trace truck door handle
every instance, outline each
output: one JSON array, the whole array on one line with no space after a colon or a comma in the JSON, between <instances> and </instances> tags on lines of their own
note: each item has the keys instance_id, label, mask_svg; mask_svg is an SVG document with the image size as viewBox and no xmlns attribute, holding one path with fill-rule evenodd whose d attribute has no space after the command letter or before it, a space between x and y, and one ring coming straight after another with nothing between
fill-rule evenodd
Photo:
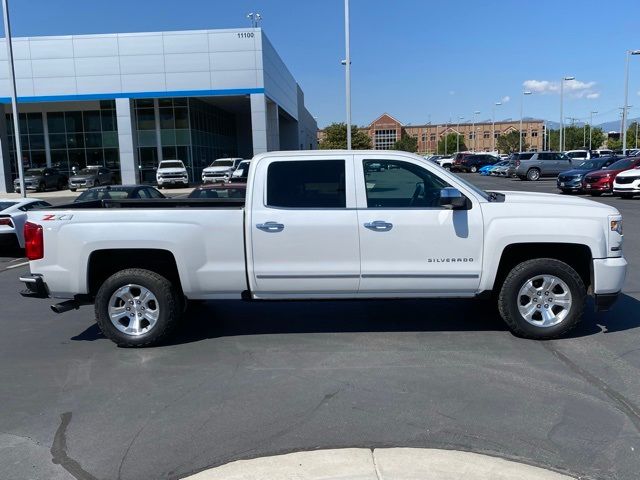
<instances>
[{"instance_id":1,"label":"truck door handle","mask_svg":"<svg viewBox=\"0 0 640 480\"><path fill-rule=\"evenodd\" d=\"M284 230L284 225L276 222L271 221L260 224L257 224L256 227L261 230L267 232L273 233L278 232Z\"/></svg>"},{"instance_id":2,"label":"truck door handle","mask_svg":"<svg viewBox=\"0 0 640 480\"><path fill-rule=\"evenodd\" d=\"M378 220L378 221L369 222L364 224L365 228L367 228L374 231L388 231L392 229L393 225L394 224L383 221Z\"/></svg>"}]
</instances>

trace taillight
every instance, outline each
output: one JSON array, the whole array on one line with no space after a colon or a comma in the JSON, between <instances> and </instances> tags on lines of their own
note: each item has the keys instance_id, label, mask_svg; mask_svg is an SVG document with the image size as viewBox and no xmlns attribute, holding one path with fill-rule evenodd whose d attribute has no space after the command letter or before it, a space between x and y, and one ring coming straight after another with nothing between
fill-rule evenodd
<instances>
[{"instance_id":1,"label":"taillight","mask_svg":"<svg viewBox=\"0 0 640 480\"><path fill-rule=\"evenodd\" d=\"M0 226L8 226L12 228L14 227L12 220L8 217L3 217L5 218L0 218Z\"/></svg>"},{"instance_id":2,"label":"taillight","mask_svg":"<svg viewBox=\"0 0 640 480\"><path fill-rule=\"evenodd\" d=\"M30 260L38 260L44 258L44 249L43 230L42 226L27 221L24 226L25 251L26 257Z\"/></svg>"}]
</instances>

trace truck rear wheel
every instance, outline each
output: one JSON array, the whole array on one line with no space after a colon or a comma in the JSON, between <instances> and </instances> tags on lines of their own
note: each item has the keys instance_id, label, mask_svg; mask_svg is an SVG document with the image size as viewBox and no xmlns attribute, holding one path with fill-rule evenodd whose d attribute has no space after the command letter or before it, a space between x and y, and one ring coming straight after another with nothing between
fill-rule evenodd
<instances>
[{"instance_id":1,"label":"truck rear wheel","mask_svg":"<svg viewBox=\"0 0 640 480\"><path fill-rule=\"evenodd\" d=\"M582 316L586 299L586 288L580 276L571 266L559 260L547 258L541 258L526 261L516 265L506 277L499 294L498 305L501 316L511 331L518 336L534 339L549 339L561 336L576 326Z\"/></svg>"},{"instance_id":2,"label":"truck rear wheel","mask_svg":"<svg viewBox=\"0 0 640 480\"><path fill-rule=\"evenodd\" d=\"M142 269L127 269L115 273L104 282L96 295L95 304L96 321L104 335L120 346L125 347L143 347L158 344L168 336L177 323L182 312L181 295L169 280L154 272Z\"/></svg>"}]
</instances>

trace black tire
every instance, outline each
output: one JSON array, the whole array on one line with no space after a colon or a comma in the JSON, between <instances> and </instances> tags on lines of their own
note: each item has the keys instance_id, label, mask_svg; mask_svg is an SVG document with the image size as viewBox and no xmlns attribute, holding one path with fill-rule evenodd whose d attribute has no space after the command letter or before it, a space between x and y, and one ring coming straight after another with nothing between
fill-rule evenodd
<instances>
[{"instance_id":1,"label":"black tire","mask_svg":"<svg viewBox=\"0 0 640 480\"><path fill-rule=\"evenodd\" d=\"M515 266L509 273L503 283L498 298L498 307L501 316L509 328L515 335L526 338L542 340L556 338L564 335L576 326L582 317L586 300L586 288L582 279L572 267L559 260L547 258L540 258L525 261ZM566 283L571 294L572 302L567 315L560 323L547 327L537 326L530 323L520 314L518 307L520 289L530 278L544 274L553 275Z\"/></svg>"},{"instance_id":2,"label":"black tire","mask_svg":"<svg viewBox=\"0 0 640 480\"><path fill-rule=\"evenodd\" d=\"M536 168L532 168L527 171L526 177L528 181L535 181L539 180L540 176L540 170Z\"/></svg>"},{"instance_id":3,"label":"black tire","mask_svg":"<svg viewBox=\"0 0 640 480\"><path fill-rule=\"evenodd\" d=\"M38 185L37 190L39 192L44 192L46 189L46 183L41 181Z\"/></svg>"},{"instance_id":4,"label":"black tire","mask_svg":"<svg viewBox=\"0 0 640 480\"><path fill-rule=\"evenodd\" d=\"M120 271L114 274L105 281L99 289L95 299L95 314L98 325L104 335L121 347L143 347L155 345L166 339L178 322L181 316L183 308L182 301L182 294L178 292L171 282L164 277L152 271L134 268ZM108 311L110 298L118 289L129 284L135 284L146 288L151 291L156 298L158 303L159 313L158 318L153 328L138 336L130 335L117 329L110 320Z\"/></svg>"},{"instance_id":5,"label":"black tire","mask_svg":"<svg viewBox=\"0 0 640 480\"><path fill-rule=\"evenodd\" d=\"M594 197L600 197L602 194L602 192L601 192L593 191L595 192L590 192L590 195Z\"/></svg>"},{"instance_id":6,"label":"black tire","mask_svg":"<svg viewBox=\"0 0 640 480\"><path fill-rule=\"evenodd\" d=\"M634 195L632 194L624 193L619 196L623 199L632 199Z\"/></svg>"},{"instance_id":7,"label":"black tire","mask_svg":"<svg viewBox=\"0 0 640 480\"><path fill-rule=\"evenodd\" d=\"M69 190L72 192L76 192L78 190L75 188L70 188Z\"/></svg>"}]
</instances>

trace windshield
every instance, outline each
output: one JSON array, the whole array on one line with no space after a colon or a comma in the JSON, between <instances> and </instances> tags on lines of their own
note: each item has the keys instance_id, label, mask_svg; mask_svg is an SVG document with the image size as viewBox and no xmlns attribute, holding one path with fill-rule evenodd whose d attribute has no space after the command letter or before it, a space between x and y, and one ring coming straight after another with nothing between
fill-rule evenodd
<instances>
[{"instance_id":1,"label":"windshield","mask_svg":"<svg viewBox=\"0 0 640 480\"><path fill-rule=\"evenodd\" d=\"M15 205L17 203L15 202L0 202L0 211L7 209Z\"/></svg>"},{"instance_id":2,"label":"windshield","mask_svg":"<svg viewBox=\"0 0 640 480\"><path fill-rule=\"evenodd\" d=\"M170 161L166 162L161 162L159 168L185 168L183 163L180 161Z\"/></svg>"},{"instance_id":3,"label":"windshield","mask_svg":"<svg viewBox=\"0 0 640 480\"><path fill-rule=\"evenodd\" d=\"M130 192L126 190L122 190L110 189L98 188L100 189L94 189L88 190L84 192L76 198L75 202L84 201L96 200L109 199L125 199L129 198Z\"/></svg>"},{"instance_id":4,"label":"windshield","mask_svg":"<svg viewBox=\"0 0 640 480\"><path fill-rule=\"evenodd\" d=\"M218 188L209 188L197 189L192 192L189 196L189 198L230 198L243 199L245 198L246 190L245 188L241 188L235 187L231 188L223 187Z\"/></svg>"},{"instance_id":5,"label":"windshield","mask_svg":"<svg viewBox=\"0 0 640 480\"><path fill-rule=\"evenodd\" d=\"M582 169L589 170L598 169L602 167L602 165L606 162L602 161L598 161L590 160L591 161L586 161L577 166L576 169Z\"/></svg>"},{"instance_id":6,"label":"windshield","mask_svg":"<svg viewBox=\"0 0 640 480\"><path fill-rule=\"evenodd\" d=\"M31 168L33 169L28 169L25 173L25 175L43 175L44 173L44 169L40 168Z\"/></svg>"},{"instance_id":7,"label":"windshield","mask_svg":"<svg viewBox=\"0 0 640 480\"><path fill-rule=\"evenodd\" d=\"M233 177L244 177L248 176L249 164L249 162L242 162L244 163L240 163L236 170L233 173Z\"/></svg>"},{"instance_id":8,"label":"windshield","mask_svg":"<svg viewBox=\"0 0 640 480\"><path fill-rule=\"evenodd\" d=\"M98 173L98 168L94 168L96 167L92 168L85 168L80 170L77 174L80 175L94 175Z\"/></svg>"},{"instance_id":9,"label":"windshield","mask_svg":"<svg viewBox=\"0 0 640 480\"><path fill-rule=\"evenodd\" d=\"M633 167L634 163L634 160L630 159L622 159L607 167L606 170L620 170L627 169Z\"/></svg>"},{"instance_id":10,"label":"windshield","mask_svg":"<svg viewBox=\"0 0 640 480\"><path fill-rule=\"evenodd\" d=\"M218 167L226 167L233 166L233 161L229 160L215 160L211 165L211 166Z\"/></svg>"}]
</instances>

